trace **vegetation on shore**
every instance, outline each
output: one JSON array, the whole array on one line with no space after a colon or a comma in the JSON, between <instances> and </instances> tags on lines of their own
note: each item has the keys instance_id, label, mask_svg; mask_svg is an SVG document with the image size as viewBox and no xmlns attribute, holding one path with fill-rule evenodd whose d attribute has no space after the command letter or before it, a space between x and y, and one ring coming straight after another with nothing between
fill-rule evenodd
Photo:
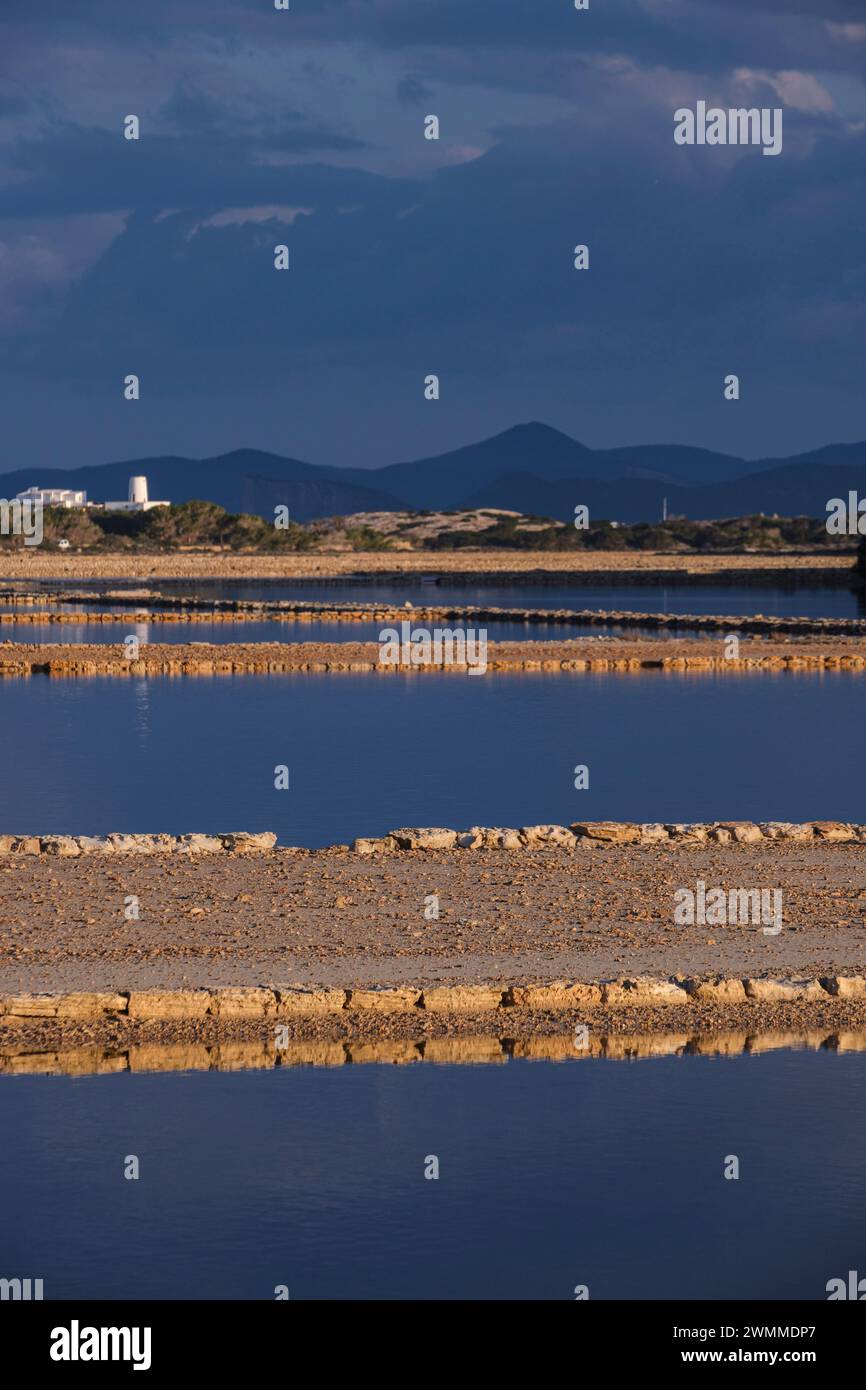
<instances>
[{"instance_id":1,"label":"vegetation on shore","mask_svg":"<svg viewBox=\"0 0 866 1390\"><path fill-rule=\"evenodd\" d=\"M828 534L823 521L807 517L788 518L753 516L711 521L694 521L682 518L655 523L617 524L601 520L581 530L545 519L535 518L537 528L518 527L512 518L503 519L477 538L465 532L442 532L424 547L430 549L454 549L477 544L500 548L563 551L580 550L721 553L750 551L761 552L795 549L828 549L844 550L850 547Z\"/></svg>"},{"instance_id":2,"label":"vegetation on shore","mask_svg":"<svg viewBox=\"0 0 866 1390\"><path fill-rule=\"evenodd\" d=\"M820 550L853 553L851 540L829 535L821 518L752 516L701 522L676 517L665 522L621 524L599 520L582 529L544 517L531 517L498 509L446 512L363 513L279 526L256 515L230 513L216 503L195 500L142 513L46 508L43 514L44 545L86 553L156 553L186 550L222 550L244 553L319 551L441 551L496 549L559 552L588 551L640 551L670 553L765 553ZM24 548L23 536L0 534L0 547ZM861 543L856 570L866 578L866 546Z\"/></svg>"},{"instance_id":3,"label":"vegetation on shore","mask_svg":"<svg viewBox=\"0 0 866 1390\"><path fill-rule=\"evenodd\" d=\"M169 552L186 549L211 549L235 551L296 551L311 549L315 540L307 528L291 522L282 529L258 516L231 513L213 502L193 500L181 504L156 508L144 513L129 513L88 509L45 508L43 514L43 545L55 549L63 540L77 552ZM24 537L15 535L0 536L0 545L24 548Z\"/></svg>"}]
</instances>

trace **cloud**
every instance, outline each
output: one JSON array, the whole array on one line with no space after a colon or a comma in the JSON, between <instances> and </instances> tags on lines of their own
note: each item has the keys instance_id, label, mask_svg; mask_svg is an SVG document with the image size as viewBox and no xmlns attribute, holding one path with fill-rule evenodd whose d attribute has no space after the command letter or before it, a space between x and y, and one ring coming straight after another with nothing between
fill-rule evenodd
<instances>
[{"instance_id":1,"label":"cloud","mask_svg":"<svg viewBox=\"0 0 866 1390\"><path fill-rule=\"evenodd\" d=\"M862 55L857 8L840 0L760 0L625 0L579 13L563 0L308 0L279 15L260 0L151 0L146 6L106 0L42 0L37 24L25 0L3 0L0 37L28 93L29 108L0 125L0 276L7 291L7 321L0 320L0 357L86 400L131 360L148 376L150 398L198 413L207 390L223 403L248 390L279 407L288 380L306 382L295 416L348 380L342 409L327 408L331 428L351 433L352 411L369 411L370 373L375 375L386 437L389 401L431 369L448 378L443 417L465 382L462 410L471 414L470 400L583 400L590 420L605 392L648 410L676 399L665 418L679 422L730 362L753 384L741 404L773 422L755 383L773 377L821 431L814 386L855 409L855 377L862 377L864 162ZM773 161L750 149L688 149L673 146L673 110L700 98L717 105L780 104L785 108L785 153ZM131 110L142 116L142 140L124 141L121 119ZM424 108L441 116L442 142L423 140ZM580 241L591 247L591 271L574 272L571 249ZM273 246L290 244L292 270L274 271Z\"/></svg>"},{"instance_id":2,"label":"cloud","mask_svg":"<svg viewBox=\"0 0 866 1390\"><path fill-rule=\"evenodd\" d=\"M835 109L833 98L819 80L809 73L792 71L769 72L740 68L733 75L734 80L746 87L765 85L771 88L785 107L811 114L832 114Z\"/></svg>"},{"instance_id":3,"label":"cloud","mask_svg":"<svg viewBox=\"0 0 866 1390\"><path fill-rule=\"evenodd\" d=\"M721 151L674 148L666 112L641 130L595 129L591 141L577 120L512 135L485 154L440 170L424 183L400 183L370 175L347 197L350 172L308 165L292 171L283 191L292 201L203 218L187 209L160 217L141 209L67 298L50 351L57 360L57 341L85 344L67 357L69 371L104 370L121 335L155 371L185 373L177 363L201 360L213 376L230 381L240 373L275 380L287 362L317 360L320 365L441 359L451 366L519 362L527 344L549 340L548 354L568 354L568 343L592 341L596 365L680 352L707 339L753 356L769 332L764 310L781 284L802 286L795 298L819 297L826 304L864 295L855 275L861 252L847 228L863 224L863 180L853 175L866 152L866 139L851 136L845 149L828 137L801 159L761 160L752 149ZM592 270L586 277L573 272L571 249L578 240L591 246ZM273 269L273 246L286 240L293 266L286 274ZM811 359L820 347L812 340L785 349ZM844 349L862 356L862 347L851 340ZM286 206L293 212L290 234L283 219ZM312 179L317 197L303 195ZM663 323L667 348L657 341Z\"/></svg>"},{"instance_id":4,"label":"cloud","mask_svg":"<svg viewBox=\"0 0 866 1390\"><path fill-rule=\"evenodd\" d=\"M305 0L287 12L275 12L265 0L151 0L145 5L105 0L42 0L34 22L31 0L4 0L0 20L9 51L37 43L45 50L47 33L60 42L96 40L104 44L172 46L182 34L200 43L242 44L291 51L299 45L359 45L468 60L470 64L483 64L488 53L513 51L512 80L520 87L523 59L532 53L581 57L625 52L642 63L713 72L753 63L769 68L820 68L855 71L857 58L841 40L862 26L861 0L717 0L618 0L617 5L597 4L588 12L578 12L565 0L355 0Z\"/></svg>"},{"instance_id":5,"label":"cloud","mask_svg":"<svg viewBox=\"0 0 866 1390\"><path fill-rule=\"evenodd\" d=\"M866 24L857 22L853 23L835 23L829 20L826 27L832 38L844 43L858 44L866 42Z\"/></svg>"},{"instance_id":6,"label":"cloud","mask_svg":"<svg viewBox=\"0 0 866 1390\"><path fill-rule=\"evenodd\" d=\"M22 140L6 151L6 161L16 178L0 190L0 217L54 216L132 208L154 212L166 207L188 207L217 211L220 207L285 203L286 171L275 162L279 154L293 159L326 149L342 151L358 149L362 143L352 138L303 126L256 137L231 132L199 139L194 132L180 136L152 134L144 126L139 141L124 139L121 116L115 131L66 124L46 130L37 138ZM293 188L302 192L301 202L317 201L319 196L342 180L342 197L354 192L366 181L363 171L345 170L324 182L313 164L298 164L292 178Z\"/></svg>"},{"instance_id":7,"label":"cloud","mask_svg":"<svg viewBox=\"0 0 866 1390\"><path fill-rule=\"evenodd\" d=\"M292 225L300 214L311 215L313 208L292 207L287 205L270 205L266 206L239 208L227 208L202 221L199 226L213 226L217 227L271 221L280 222L288 226Z\"/></svg>"},{"instance_id":8,"label":"cloud","mask_svg":"<svg viewBox=\"0 0 866 1390\"><path fill-rule=\"evenodd\" d=\"M24 335L30 340L31 348L38 346L38 334L45 329L52 313L62 306L70 286L93 265L123 229L126 214L121 212L69 218L64 224L62 236L57 237L56 222L41 220L0 222L0 332L14 333L19 343Z\"/></svg>"},{"instance_id":9,"label":"cloud","mask_svg":"<svg viewBox=\"0 0 866 1390\"><path fill-rule=\"evenodd\" d=\"M398 82L396 92L399 101L407 105L419 105L433 99L433 90L414 74L409 73Z\"/></svg>"},{"instance_id":10,"label":"cloud","mask_svg":"<svg viewBox=\"0 0 866 1390\"><path fill-rule=\"evenodd\" d=\"M447 162L455 164L473 162L481 157L486 152L481 147L464 145L455 145L446 147Z\"/></svg>"}]
</instances>

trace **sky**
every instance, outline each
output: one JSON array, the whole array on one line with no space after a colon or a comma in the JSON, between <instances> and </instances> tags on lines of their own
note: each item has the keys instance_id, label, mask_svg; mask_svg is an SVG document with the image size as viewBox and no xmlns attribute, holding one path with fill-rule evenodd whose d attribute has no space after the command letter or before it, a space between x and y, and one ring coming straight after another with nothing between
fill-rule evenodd
<instances>
[{"instance_id":1,"label":"sky","mask_svg":"<svg viewBox=\"0 0 866 1390\"><path fill-rule=\"evenodd\" d=\"M866 6L862 0L593 0L580 12L570 0L291 0L288 12L263 0L2 0L0 25L0 469L78 466L162 454L204 456L250 446L326 464L373 467L447 450L530 419L544 420L596 449L634 443L690 443L750 457L789 455L832 442L863 440L866 369ZM676 146L674 111L697 105L782 109L783 152L766 158L758 146ZM124 377L139 375L141 399L124 400ZM274 246L289 246L289 271L274 270ZM575 245L589 246L589 270L574 270ZM726 375L740 377L740 399L724 399ZM440 377L440 399L424 399L427 375ZM124 119L139 117L140 139L124 139ZM427 116L438 116L440 139L424 139Z\"/></svg>"}]
</instances>

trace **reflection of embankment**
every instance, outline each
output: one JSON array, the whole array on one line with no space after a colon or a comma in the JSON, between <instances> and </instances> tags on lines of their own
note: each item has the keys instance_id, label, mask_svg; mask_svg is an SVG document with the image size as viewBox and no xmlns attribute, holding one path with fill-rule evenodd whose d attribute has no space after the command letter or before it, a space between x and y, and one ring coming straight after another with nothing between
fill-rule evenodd
<instances>
[{"instance_id":1,"label":"reflection of embankment","mask_svg":"<svg viewBox=\"0 0 866 1390\"><path fill-rule=\"evenodd\" d=\"M757 1032L737 1031L694 1034L686 1031L655 1034L599 1034L577 1048L573 1035L533 1036L523 1039L489 1036L411 1040L290 1042L280 1049L273 1042L244 1040L215 1043L144 1044L124 1050L98 1045L66 1049L35 1051L0 1044L0 1076L43 1075L80 1075L188 1071L231 1071L309 1066L332 1067L365 1063L456 1065L504 1064L514 1060L561 1062L589 1059L627 1061L664 1057L723 1057L754 1056L782 1049L845 1053L866 1051L866 1028L834 1031L819 1029Z\"/></svg>"}]
</instances>

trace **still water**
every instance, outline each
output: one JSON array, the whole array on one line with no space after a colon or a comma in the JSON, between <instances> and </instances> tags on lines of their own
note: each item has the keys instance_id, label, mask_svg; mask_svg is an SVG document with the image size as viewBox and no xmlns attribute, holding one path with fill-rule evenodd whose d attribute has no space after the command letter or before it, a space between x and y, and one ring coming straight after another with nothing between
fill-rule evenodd
<instances>
[{"instance_id":1,"label":"still water","mask_svg":"<svg viewBox=\"0 0 866 1390\"><path fill-rule=\"evenodd\" d=\"M378 642L382 631L395 625L391 620L372 622L275 621L207 622L186 623L181 621L147 623L130 615L120 622L60 623L55 622L21 623L3 622L0 614L0 640L22 643L121 645L128 634L136 635L141 643L165 644L195 642L222 644L262 642L299 643ZM550 641L588 637L648 638L653 641L679 637L722 642L724 634L720 631L701 632L673 627L660 629L608 624L500 622L461 619L435 625L486 633L488 641ZM407 610L406 619L413 617Z\"/></svg>"},{"instance_id":2,"label":"still water","mask_svg":"<svg viewBox=\"0 0 866 1390\"><path fill-rule=\"evenodd\" d=\"M865 1053L791 1051L729 1058L661 1057L632 1063L586 1058L558 1063L513 1059L498 1065L288 1067L257 1071L0 1078L0 1275L43 1279L46 1298L271 1298L285 1284L292 1298L571 1299L578 1284L597 1298L825 1298L827 1281L861 1268L866 1231ZM0 827L14 832L275 829L283 842L316 845L407 824L517 824L587 818L664 819L862 817L863 676L827 673L747 676L292 676L155 679L10 680L0 684L0 717L5 734ZM575 792L572 771L578 761L590 766L590 791ZM276 763L290 766L290 790L273 790ZM140 1180L124 1180L124 1162L136 1154ZM722 1176L729 1154L739 1158L739 1180ZM440 1161L437 1182L423 1177L430 1154Z\"/></svg>"},{"instance_id":3,"label":"still water","mask_svg":"<svg viewBox=\"0 0 866 1390\"><path fill-rule=\"evenodd\" d=\"M288 1285L290 1298L573 1299L575 1285L587 1285L592 1299L824 1299L828 1280L862 1267L866 1241L866 1126L862 1104L866 1055L818 1051L720 1059L691 1056L627 1062L587 1059L562 1063L513 1061L501 1066L347 1066L331 1069L281 1067L261 1072L0 1079L0 1272L45 1280L45 1298L273 1298L276 1285ZM124 1161L132 1153L139 1158L140 1179L124 1180ZM739 1157L739 1180L722 1177L729 1155ZM425 1160L439 1158L439 1180L424 1179Z\"/></svg>"},{"instance_id":4,"label":"still water","mask_svg":"<svg viewBox=\"0 0 866 1390\"><path fill-rule=\"evenodd\" d=\"M627 578L622 585L592 585L570 582L565 575L554 584L525 582L513 585L457 584L446 578L430 585L408 575L398 581L350 580L264 581L260 580L200 581L87 581L89 591L151 587L167 594L207 600L292 601L403 605L408 600L417 606L432 605L613 609L641 612L694 613L731 615L761 613L767 616L792 616L866 618L866 590L857 595L846 587L799 585L746 586L691 583L687 585L636 584ZM44 586L54 591L63 586L52 580ZM71 586L81 589L80 581Z\"/></svg>"},{"instance_id":5,"label":"still water","mask_svg":"<svg viewBox=\"0 0 866 1390\"><path fill-rule=\"evenodd\" d=\"M591 819L690 821L725 819L864 819L862 738L866 677L853 673L676 674L308 675L61 679L37 676L0 682L0 722L5 736L0 798L0 829L5 833L73 833L274 830L282 843L314 846L378 834L402 825L518 825ZM574 790L575 765L589 766L590 789ZM275 766L289 767L290 787L274 790Z\"/></svg>"},{"instance_id":6,"label":"still water","mask_svg":"<svg viewBox=\"0 0 866 1390\"><path fill-rule=\"evenodd\" d=\"M465 606L474 604L507 607L620 609L634 612L693 613L732 615L759 613L770 616L866 617L866 594L858 596L846 588L798 586L748 586L690 585L686 586L570 584L566 578L554 585L529 583L510 586L449 584L447 579L432 585L402 580L398 583L330 586L286 584L279 582L204 586L198 582L185 587L182 583L159 585L168 593L193 593L201 597L245 598L264 601L279 599L356 602L391 602L401 607L407 599L417 605L427 604Z\"/></svg>"}]
</instances>

